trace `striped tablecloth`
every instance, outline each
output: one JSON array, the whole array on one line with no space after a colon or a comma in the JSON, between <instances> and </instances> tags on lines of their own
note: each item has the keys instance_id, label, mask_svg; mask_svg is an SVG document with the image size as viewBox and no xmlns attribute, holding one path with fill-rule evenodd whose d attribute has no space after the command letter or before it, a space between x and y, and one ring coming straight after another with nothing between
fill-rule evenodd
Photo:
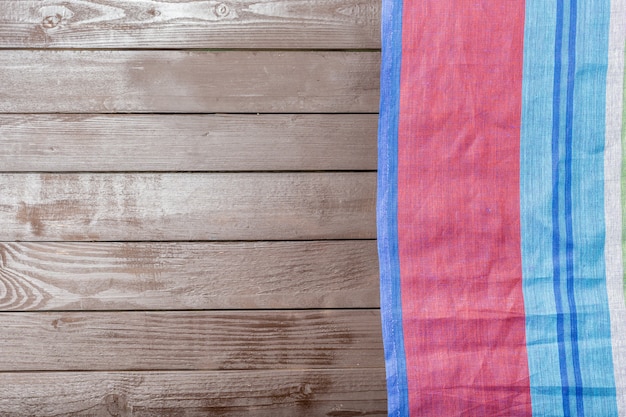
<instances>
[{"instance_id":1,"label":"striped tablecloth","mask_svg":"<svg viewBox=\"0 0 626 417\"><path fill-rule=\"evenodd\" d=\"M379 186L378 219L382 308L390 416L626 416L626 313L624 268L626 197L624 118L624 65L626 26L626 0L383 0L381 107L379 131Z\"/></svg>"}]
</instances>

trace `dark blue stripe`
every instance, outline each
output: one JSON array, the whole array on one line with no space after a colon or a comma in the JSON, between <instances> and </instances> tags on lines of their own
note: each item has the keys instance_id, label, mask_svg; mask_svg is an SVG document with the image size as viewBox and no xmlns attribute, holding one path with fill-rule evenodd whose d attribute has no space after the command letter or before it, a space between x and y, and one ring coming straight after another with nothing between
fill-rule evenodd
<instances>
[{"instance_id":1,"label":"dark blue stripe","mask_svg":"<svg viewBox=\"0 0 626 417\"><path fill-rule=\"evenodd\" d=\"M561 295L560 262L559 188L559 147L560 113L561 70L563 27L563 0L557 0L557 12L555 42L553 96L553 107L552 112L553 116L552 131L552 181L553 187L552 194L552 246L553 268L553 284L556 312L557 339L558 345L560 377L564 417L570 417L569 396L569 386L566 357L563 312L563 304Z\"/></svg>"},{"instance_id":2,"label":"dark blue stripe","mask_svg":"<svg viewBox=\"0 0 626 417\"><path fill-rule=\"evenodd\" d=\"M577 312L574 290L574 269L573 258L574 244L572 218L572 152L574 92L576 60L576 38L577 0L571 0L570 7L568 45L567 95L566 99L565 142L565 214L566 236L566 283L570 317L570 334L575 386L576 409L578 417L584 417L583 390L578 344L578 335Z\"/></svg>"},{"instance_id":3,"label":"dark blue stripe","mask_svg":"<svg viewBox=\"0 0 626 417\"><path fill-rule=\"evenodd\" d=\"M520 182L521 196L522 256L524 296L532 410L532 416L563 416L563 410L557 322L553 274L554 268L553 247L552 194L554 190L550 177L553 165L552 140L554 91L555 37L555 24L557 20L557 2L553 0L534 0L526 2L522 115L521 142L521 173Z\"/></svg>"},{"instance_id":4,"label":"dark blue stripe","mask_svg":"<svg viewBox=\"0 0 626 417\"><path fill-rule=\"evenodd\" d=\"M382 7L382 54L380 106L378 149L378 191L377 212L378 244L381 280L381 304L382 326L387 378L389 416L408 416L408 390L402 319L401 290L398 244L397 203L398 151L398 124L400 105L400 75L402 52L402 0L384 0Z\"/></svg>"}]
</instances>

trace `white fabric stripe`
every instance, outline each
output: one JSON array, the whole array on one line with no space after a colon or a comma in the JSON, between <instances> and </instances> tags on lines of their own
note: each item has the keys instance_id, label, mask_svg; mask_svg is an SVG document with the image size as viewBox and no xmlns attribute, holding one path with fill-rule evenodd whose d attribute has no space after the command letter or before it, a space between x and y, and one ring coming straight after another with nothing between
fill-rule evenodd
<instances>
[{"instance_id":1,"label":"white fabric stripe","mask_svg":"<svg viewBox=\"0 0 626 417\"><path fill-rule=\"evenodd\" d=\"M624 51L626 39L626 0L611 0L611 7L607 83L605 169L605 207L606 229L606 249L605 247L607 286L611 323L613 357L619 416L626 417L626 304L624 299L622 249L621 172L622 154L621 137L623 93L624 61Z\"/></svg>"}]
</instances>

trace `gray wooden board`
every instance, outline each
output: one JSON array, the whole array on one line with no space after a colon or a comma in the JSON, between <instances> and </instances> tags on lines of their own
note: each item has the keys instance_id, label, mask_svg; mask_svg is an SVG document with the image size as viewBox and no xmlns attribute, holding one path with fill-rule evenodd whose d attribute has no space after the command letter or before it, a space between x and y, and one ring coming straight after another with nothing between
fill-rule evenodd
<instances>
[{"instance_id":1,"label":"gray wooden board","mask_svg":"<svg viewBox=\"0 0 626 417\"><path fill-rule=\"evenodd\" d=\"M376 237L375 213L376 173L232 173L94 174L0 174L0 241L33 241L206 240L298 240L321 239L370 239Z\"/></svg>"},{"instance_id":2,"label":"gray wooden board","mask_svg":"<svg viewBox=\"0 0 626 417\"><path fill-rule=\"evenodd\" d=\"M324 308L379 307L376 241L308 241L304 242L272 242L210 243L204 242L62 243L0 243L0 310L138 310L270 308Z\"/></svg>"},{"instance_id":3,"label":"gray wooden board","mask_svg":"<svg viewBox=\"0 0 626 417\"><path fill-rule=\"evenodd\" d=\"M248 113L373 113L378 112L379 52L310 52L294 51L274 52L244 51L216 52L153 51L77 51L5 50L0 63L0 112L17 113L101 113L134 112L216 113L223 112Z\"/></svg>"},{"instance_id":4,"label":"gray wooden board","mask_svg":"<svg viewBox=\"0 0 626 417\"><path fill-rule=\"evenodd\" d=\"M319 416L386 415L385 373L379 310L376 247L376 127L379 93L379 2L370 0L86 0L0 0L0 269L0 416Z\"/></svg>"},{"instance_id":5,"label":"gray wooden board","mask_svg":"<svg viewBox=\"0 0 626 417\"><path fill-rule=\"evenodd\" d=\"M302 170L376 170L377 156L377 115L205 115L5 115L0 115L0 170L20 172L105 171L261 171Z\"/></svg>"},{"instance_id":6,"label":"gray wooden board","mask_svg":"<svg viewBox=\"0 0 626 417\"><path fill-rule=\"evenodd\" d=\"M22 312L0 313L0 371L177 370L301 369L306 368L378 368L384 366L379 310L352 310L196 311L141 312Z\"/></svg>"},{"instance_id":7,"label":"gray wooden board","mask_svg":"<svg viewBox=\"0 0 626 417\"><path fill-rule=\"evenodd\" d=\"M43 1L21 0L2 0L0 4L0 47L23 48L274 48L356 49L380 47L380 2L375 0L259 0L204 1L182 0L167 1L149 0L49 0Z\"/></svg>"},{"instance_id":8,"label":"gray wooden board","mask_svg":"<svg viewBox=\"0 0 626 417\"><path fill-rule=\"evenodd\" d=\"M310 417L387 416L384 368L366 369L277 370L253 371L103 372L0 373L0 416L9 417L75 416L162 417L184 416L189 417L252 415L256 417L284 417L305 416Z\"/></svg>"}]
</instances>

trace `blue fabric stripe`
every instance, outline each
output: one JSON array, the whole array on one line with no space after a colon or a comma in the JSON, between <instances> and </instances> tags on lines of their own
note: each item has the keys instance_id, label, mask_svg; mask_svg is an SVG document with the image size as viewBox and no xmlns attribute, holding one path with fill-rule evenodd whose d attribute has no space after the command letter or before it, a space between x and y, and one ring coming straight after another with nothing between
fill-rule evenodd
<instances>
[{"instance_id":1,"label":"blue fabric stripe","mask_svg":"<svg viewBox=\"0 0 626 417\"><path fill-rule=\"evenodd\" d=\"M569 381L566 358L563 303L561 295L561 274L560 265L561 261L560 232L560 223L559 218L560 206L559 201L560 177L559 166L560 162L559 151L561 95L562 48L564 8L563 0L557 0L554 58L553 103L552 107L553 117L551 146L552 158L552 233L553 283L556 311L556 319L558 348L563 408L563 415L567 417L571 416L568 397L569 387Z\"/></svg>"},{"instance_id":2,"label":"blue fabric stripe","mask_svg":"<svg viewBox=\"0 0 626 417\"><path fill-rule=\"evenodd\" d=\"M584 414L591 416L617 416L617 404L614 377L604 251L605 240L604 195L604 154L606 111L606 73L608 65L608 41L610 10L610 0L578 0L575 69L576 82L573 86L573 117L571 125L573 166L572 193L574 289L576 303L579 356L582 388L575 394L584 396ZM592 389L603 395L587 395Z\"/></svg>"},{"instance_id":3,"label":"blue fabric stripe","mask_svg":"<svg viewBox=\"0 0 626 417\"><path fill-rule=\"evenodd\" d=\"M557 6L553 0L527 0L525 14L523 83L522 88L522 116L520 154L520 183L521 237L523 286L526 320L526 333L533 416L562 416L564 408L562 385L563 380L567 381L565 363L560 360L559 350L564 348L564 340L559 341L557 318L562 321L562 316L557 316L556 293L560 294L560 285L555 286L554 270L560 257L554 258L560 250L554 252L554 234L552 181L559 181L554 169L552 142L553 129L560 127L559 108L554 109L554 94L560 94L560 88L555 88L555 62Z\"/></svg>"},{"instance_id":4,"label":"blue fabric stripe","mask_svg":"<svg viewBox=\"0 0 626 417\"><path fill-rule=\"evenodd\" d=\"M385 352L388 398L388 408L389 416L408 416L408 389L403 335L397 217L398 133L400 74L402 51L402 0L384 0L382 7L382 57L378 153L378 189L377 212L378 244L381 280L381 307L383 339Z\"/></svg>"},{"instance_id":5,"label":"blue fabric stripe","mask_svg":"<svg viewBox=\"0 0 626 417\"><path fill-rule=\"evenodd\" d=\"M533 414L539 416L617 416L617 409L611 347L604 253L604 139L606 76L608 45L609 0L527 0L526 7L522 109L521 174L522 259L527 338Z\"/></svg>"},{"instance_id":6,"label":"blue fabric stripe","mask_svg":"<svg viewBox=\"0 0 626 417\"><path fill-rule=\"evenodd\" d=\"M565 126L565 215L566 241L565 249L566 259L566 271L567 295L570 318L570 335L575 387L576 409L578 417L584 417L584 401L582 393L583 388L579 357L576 301L574 295L574 278L573 255L574 243L572 217L572 141L573 134L572 127L573 118L575 74L576 64L576 40L577 0L570 0L570 7L568 45L568 57Z\"/></svg>"}]
</instances>

